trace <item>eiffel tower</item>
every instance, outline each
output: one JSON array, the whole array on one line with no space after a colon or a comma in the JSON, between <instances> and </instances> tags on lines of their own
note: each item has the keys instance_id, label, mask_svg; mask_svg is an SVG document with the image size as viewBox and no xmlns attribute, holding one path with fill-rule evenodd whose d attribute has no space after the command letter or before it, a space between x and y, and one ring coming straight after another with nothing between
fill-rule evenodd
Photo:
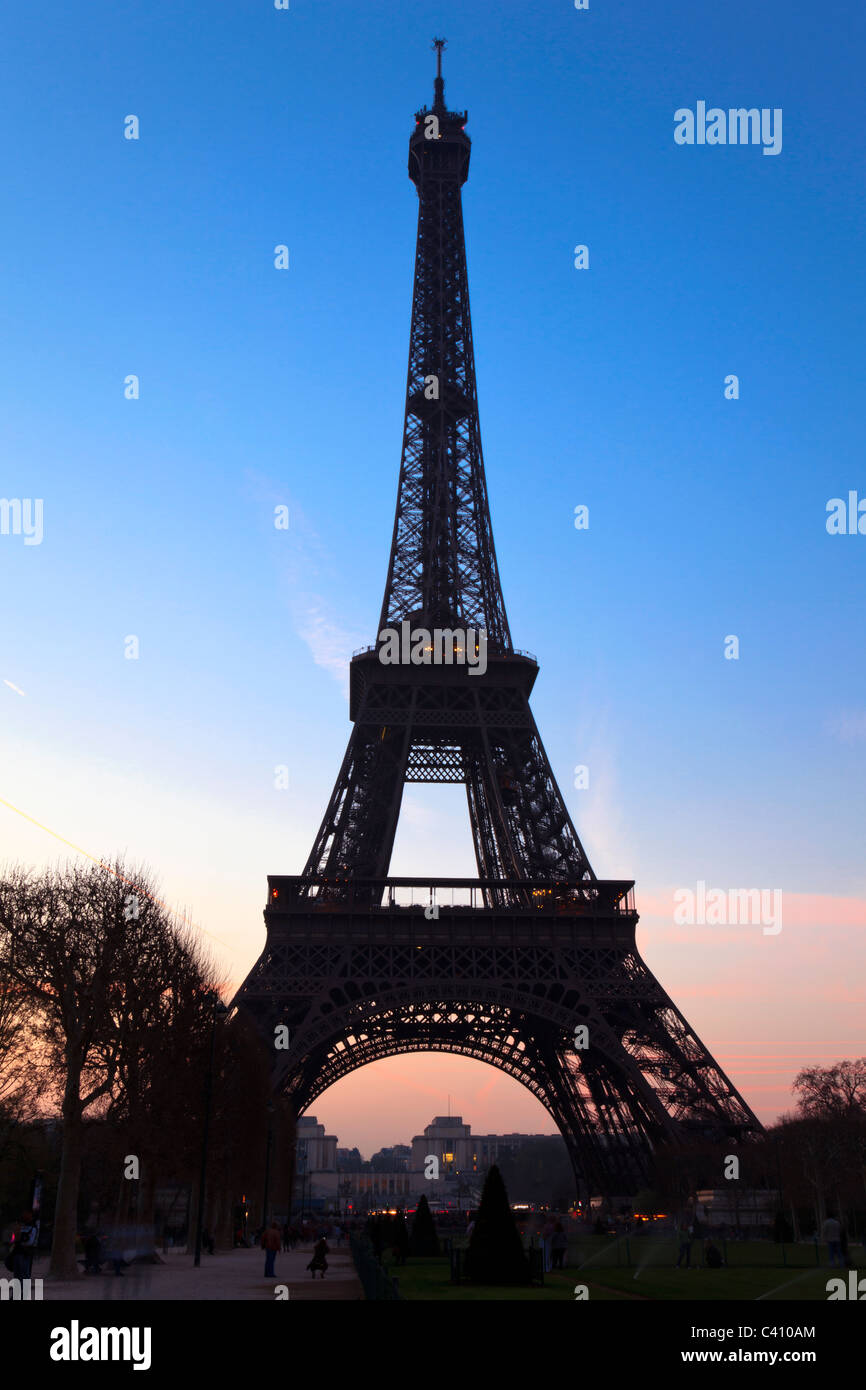
<instances>
[{"instance_id":1,"label":"eiffel tower","mask_svg":"<svg viewBox=\"0 0 866 1390\"><path fill-rule=\"evenodd\" d=\"M525 1085L547 1109L566 1141L581 1194L624 1195L647 1183L656 1146L684 1146L693 1135L735 1141L762 1130L757 1119L638 955L633 882L597 879L572 823L535 725L528 701L539 667L532 656L513 647L496 563L481 448L461 201L471 159L466 114L445 108L441 39L433 42L438 56L433 105L418 111L409 141L409 174L418 192L419 208L404 431L395 523L377 643L354 654L350 668L350 741L336 784L302 875L269 877L265 949L236 996L274 1046L274 1083L300 1115L325 1090L358 1067L388 1056L421 1051L458 1054L494 1065ZM473 879L387 877L404 784L464 783L479 875ZM384 661L386 631L410 637L415 657L407 663Z\"/></svg>"}]
</instances>

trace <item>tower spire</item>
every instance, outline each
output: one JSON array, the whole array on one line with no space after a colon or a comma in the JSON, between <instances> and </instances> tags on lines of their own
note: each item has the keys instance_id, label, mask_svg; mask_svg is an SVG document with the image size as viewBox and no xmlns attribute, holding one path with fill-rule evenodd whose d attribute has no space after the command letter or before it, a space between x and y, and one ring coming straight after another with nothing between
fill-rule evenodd
<instances>
[{"instance_id":1,"label":"tower spire","mask_svg":"<svg viewBox=\"0 0 866 1390\"><path fill-rule=\"evenodd\" d=\"M444 80L442 76L442 53L447 41L443 38L434 38L432 45L437 54L437 74L434 84L434 112L445 111L444 96Z\"/></svg>"}]
</instances>

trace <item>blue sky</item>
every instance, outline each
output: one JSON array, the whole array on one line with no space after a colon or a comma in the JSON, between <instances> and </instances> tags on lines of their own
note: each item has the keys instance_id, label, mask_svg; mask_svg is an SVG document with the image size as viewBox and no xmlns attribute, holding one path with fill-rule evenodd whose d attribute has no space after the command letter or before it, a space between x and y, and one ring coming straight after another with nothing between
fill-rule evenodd
<instances>
[{"instance_id":1,"label":"blue sky","mask_svg":"<svg viewBox=\"0 0 866 1390\"><path fill-rule=\"evenodd\" d=\"M0 539L0 798L91 853L145 859L218 945L228 976L239 983L261 949L265 874L302 868L346 746L345 664L353 648L374 640L391 535L401 437L416 209L405 161L414 111L432 98L432 34L446 34L446 101L468 112L473 153L464 206L483 440L497 551L513 638L541 661L533 708L558 779L597 873L637 878L640 949L764 1119L785 1108L795 1065L862 1052L866 713L863 625L866 536L828 536L826 501L866 487L863 463L862 84L866 16L850 7L601 3L397 5L294 0L286 13L264 3L151 3L145 6L47 4L4 17L2 312L3 497L44 499L43 544ZM410 789L392 871L472 873L467 814L460 789ZM782 934L671 926L671 893L702 880L724 887L781 887L790 906ZM709 105L783 108L783 152L674 144L674 110ZM478 1129L551 1128L534 1101L483 1068L460 1100L467 1065L436 1060L431 1080ZM394 1142L389 1113L355 1114L356 1076L318 1106L347 1143ZM4 854L38 864L65 852L55 838L1 806ZM417 1083L417 1133L443 1106ZM736 1050L743 1037L770 1048L769 1061ZM572 788L575 764L590 766L589 790ZM590 246L590 269L573 269L575 244ZM740 636L740 661L723 659L726 635ZM290 506L289 531L274 530L275 505ZM740 400L724 400L726 374L739 375ZM122 138L126 115L139 116L140 140ZM127 374L140 376L140 400L123 398ZM573 528L578 503L590 506L589 530ZM275 766L289 767L289 791L274 789ZM139 660L123 659L128 634L140 638ZM291 266L274 269L274 246L285 243Z\"/></svg>"}]
</instances>

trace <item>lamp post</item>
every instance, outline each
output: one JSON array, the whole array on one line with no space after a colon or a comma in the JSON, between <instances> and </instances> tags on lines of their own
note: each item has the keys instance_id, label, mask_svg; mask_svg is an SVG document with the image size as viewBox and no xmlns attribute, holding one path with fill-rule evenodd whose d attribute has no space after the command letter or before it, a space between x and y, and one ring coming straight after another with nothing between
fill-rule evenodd
<instances>
[{"instance_id":1,"label":"lamp post","mask_svg":"<svg viewBox=\"0 0 866 1390\"><path fill-rule=\"evenodd\" d=\"M266 1108L267 1118L266 1158L265 1169L262 1219L262 1226L263 1230L268 1226L268 1206L270 1177L271 1155L273 1136L272 1124L274 1111L273 1101L268 1101Z\"/></svg>"},{"instance_id":2,"label":"lamp post","mask_svg":"<svg viewBox=\"0 0 866 1390\"><path fill-rule=\"evenodd\" d=\"M300 1218L302 1224L304 1217L306 1186L307 1160L306 1144L303 1142L297 1146L296 1165L296 1172L300 1174L302 1178L302 1188Z\"/></svg>"},{"instance_id":3,"label":"lamp post","mask_svg":"<svg viewBox=\"0 0 866 1390\"><path fill-rule=\"evenodd\" d=\"M204 1117L198 1199L194 1262L195 1267L200 1267L201 1257L204 1206L206 1185L207 1153L209 1135L217 1016L223 1017L229 1012L216 993L212 992L206 997L211 1009L211 1027L209 1059L205 1082Z\"/></svg>"},{"instance_id":4,"label":"lamp post","mask_svg":"<svg viewBox=\"0 0 866 1390\"><path fill-rule=\"evenodd\" d=\"M351 1177L346 1177L339 1183L339 1191L340 1197L344 1205L344 1210L342 1207L339 1214L348 1216L349 1202L353 1189L353 1185Z\"/></svg>"}]
</instances>

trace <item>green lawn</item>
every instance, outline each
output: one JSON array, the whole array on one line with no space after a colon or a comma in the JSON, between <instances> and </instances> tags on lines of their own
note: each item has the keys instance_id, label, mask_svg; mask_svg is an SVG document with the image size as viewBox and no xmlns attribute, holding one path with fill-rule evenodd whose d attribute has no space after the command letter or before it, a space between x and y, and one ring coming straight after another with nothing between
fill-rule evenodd
<instances>
[{"instance_id":1,"label":"green lawn","mask_svg":"<svg viewBox=\"0 0 866 1390\"><path fill-rule=\"evenodd\" d=\"M493 1300L548 1301L552 1299L574 1299L574 1286L577 1281L572 1271L547 1275L544 1288L499 1288L466 1284L457 1286L450 1283L448 1259L423 1259L410 1257L406 1265L399 1267L391 1263L386 1265L389 1273L397 1276L401 1295L408 1300L431 1300L462 1301ZM621 1301L632 1296L631 1291L621 1292L614 1288L603 1288L590 1284L590 1298Z\"/></svg>"},{"instance_id":2,"label":"green lawn","mask_svg":"<svg viewBox=\"0 0 866 1390\"><path fill-rule=\"evenodd\" d=\"M648 1233L630 1237L596 1236L579 1237L570 1241L568 1259L571 1267L583 1265L597 1270L619 1268L671 1267L677 1263L678 1244L675 1238L667 1234ZM723 1255L729 1270L751 1267L799 1270L823 1268L826 1263L826 1246L819 1246L820 1265L816 1265L815 1248L813 1242L789 1243L783 1247L763 1240L725 1241L719 1239L715 1241ZM691 1263L696 1266L701 1264L702 1242L699 1238L692 1244ZM861 1246L854 1246L851 1253L866 1266L866 1254Z\"/></svg>"},{"instance_id":3,"label":"green lawn","mask_svg":"<svg viewBox=\"0 0 866 1390\"><path fill-rule=\"evenodd\" d=\"M627 1299L725 1301L729 1300L802 1301L827 1301L826 1281L839 1272L815 1263L814 1245L786 1245L783 1265L780 1246L760 1241L729 1242L727 1246L728 1267L719 1270L675 1268L676 1246L672 1240L643 1236L625 1243L622 1239L592 1236L570 1242L567 1269L547 1274L543 1288L503 1288L450 1284L448 1259L411 1259L401 1268L388 1261L387 1270L398 1278L401 1295L408 1300L574 1300L574 1285L587 1284L590 1300L620 1300ZM854 1247L853 1256L866 1268L866 1256L860 1259L860 1247ZM693 1259L699 1258L699 1242L692 1249Z\"/></svg>"}]
</instances>

